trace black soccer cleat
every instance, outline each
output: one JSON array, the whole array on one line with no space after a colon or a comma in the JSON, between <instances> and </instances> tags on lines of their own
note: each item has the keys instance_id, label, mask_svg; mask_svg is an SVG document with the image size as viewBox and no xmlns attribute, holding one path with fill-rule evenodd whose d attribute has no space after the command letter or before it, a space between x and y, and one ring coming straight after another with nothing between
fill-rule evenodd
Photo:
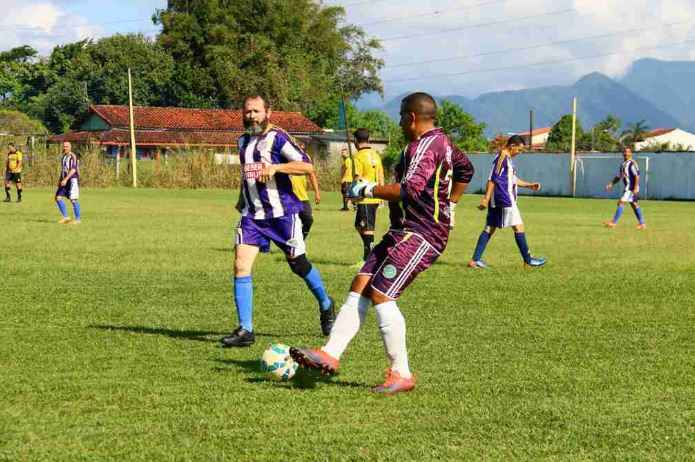
<instances>
[{"instance_id":1,"label":"black soccer cleat","mask_svg":"<svg viewBox=\"0 0 695 462\"><path fill-rule=\"evenodd\" d=\"M327 310L320 311L320 319L321 329L324 336L329 336L335 321L335 303L333 299L329 297L331 304L329 309Z\"/></svg>"},{"instance_id":2,"label":"black soccer cleat","mask_svg":"<svg viewBox=\"0 0 695 462\"><path fill-rule=\"evenodd\" d=\"M235 347L247 347L252 345L255 341L255 337L254 333L246 330L240 327L239 327L226 336L220 339L221 346L224 348Z\"/></svg>"}]
</instances>

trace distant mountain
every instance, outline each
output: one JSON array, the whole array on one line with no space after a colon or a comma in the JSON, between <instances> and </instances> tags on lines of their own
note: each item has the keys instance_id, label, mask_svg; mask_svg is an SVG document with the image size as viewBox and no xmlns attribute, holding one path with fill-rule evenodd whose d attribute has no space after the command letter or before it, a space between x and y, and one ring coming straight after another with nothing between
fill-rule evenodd
<instances>
[{"instance_id":1,"label":"distant mountain","mask_svg":"<svg viewBox=\"0 0 695 462\"><path fill-rule=\"evenodd\" d=\"M653 59L642 59L635 62L620 82L634 92L638 94L658 108L671 114L681 122L681 128L695 131L695 91L695 61L665 61Z\"/></svg>"},{"instance_id":2,"label":"distant mountain","mask_svg":"<svg viewBox=\"0 0 695 462\"><path fill-rule=\"evenodd\" d=\"M695 103L695 88L688 88L688 82L695 82L695 63L672 63L674 70L661 77L650 77L658 74L659 62L654 60L643 60L635 63L622 83L599 73L588 74L570 86L552 86L521 90L486 93L474 99L456 95L438 96L437 100L447 99L458 104L477 119L487 124L486 135L491 136L497 133L517 132L528 130L529 122L529 110L534 110L534 127L550 127L563 115L571 112L571 100L575 95L578 99L578 116L583 128L589 128L612 113L626 125L643 120L652 128L667 127L695 128L695 112L687 112ZM398 117L401 95L384 104L381 108L394 118Z\"/></svg>"}]
</instances>

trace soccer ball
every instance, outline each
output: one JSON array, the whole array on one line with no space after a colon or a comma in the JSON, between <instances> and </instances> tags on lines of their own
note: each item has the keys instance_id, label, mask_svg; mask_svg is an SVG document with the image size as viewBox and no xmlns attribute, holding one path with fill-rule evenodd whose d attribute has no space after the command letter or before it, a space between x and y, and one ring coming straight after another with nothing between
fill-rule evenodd
<instances>
[{"instance_id":1,"label":"soccer ball","mask_svg":"<svg viewBox=\"0 0 695 462\"><path fill-rule=\"evenodd\" d=\"M265 351L261 359L261 367L263 371L268 373L271 378L284 381L289 380L294 376L299 365L294 361L290 355L288 346L283 344L271 344Z\"/></svg>"}]
</instances>

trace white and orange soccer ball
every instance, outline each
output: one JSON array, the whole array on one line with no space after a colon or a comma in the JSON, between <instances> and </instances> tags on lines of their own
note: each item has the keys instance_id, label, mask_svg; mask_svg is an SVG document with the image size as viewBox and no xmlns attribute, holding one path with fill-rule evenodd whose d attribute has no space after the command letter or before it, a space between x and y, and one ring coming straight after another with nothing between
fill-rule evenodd
<instances>
[{"instance_id":1,"label":"white and orange soccer ball","mask_svg":"<svg viewBox=\"0 0 695 462\"><path fill-rule=\"evenodd\" d=\"M264 352L261 359L261 369L265 372L272 378L276 380L286 381L291 379L295 374L298 368L298 364L291 358L289 351L289 346L282 344L271 344Z\"/></svg>"}]
</instances>

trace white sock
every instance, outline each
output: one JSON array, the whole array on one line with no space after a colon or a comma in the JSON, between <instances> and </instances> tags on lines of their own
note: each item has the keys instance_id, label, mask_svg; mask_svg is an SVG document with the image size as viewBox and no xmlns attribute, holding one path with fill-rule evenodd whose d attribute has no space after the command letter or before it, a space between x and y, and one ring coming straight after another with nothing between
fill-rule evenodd
<instances>
[{"instance_id":1,"label":"white sock","mask_svg":"<svg viewBox=\"0 0 695 462\"><path fill-rule=\"evenodd\" d=\"M370 304L370 300L355 292L350 292L344 304L341 308L337 316L333 326L327 343L322 350L338 360L361 327L365 318Z\"/></svg>"},{"instance_id":2,"label":"white sock","mask_svg":"<svg viewBox=\"0 0 695 462\"><path fill-rule=\"evenodd\" d=\"M390 301L375 306L379 328L381 332L386 352L391 364L391 369L399 374L402 378L410 378L412 375L409 369L406 345L406 327L405 320L395 301Z\"/></svg>"}]
</instances>

